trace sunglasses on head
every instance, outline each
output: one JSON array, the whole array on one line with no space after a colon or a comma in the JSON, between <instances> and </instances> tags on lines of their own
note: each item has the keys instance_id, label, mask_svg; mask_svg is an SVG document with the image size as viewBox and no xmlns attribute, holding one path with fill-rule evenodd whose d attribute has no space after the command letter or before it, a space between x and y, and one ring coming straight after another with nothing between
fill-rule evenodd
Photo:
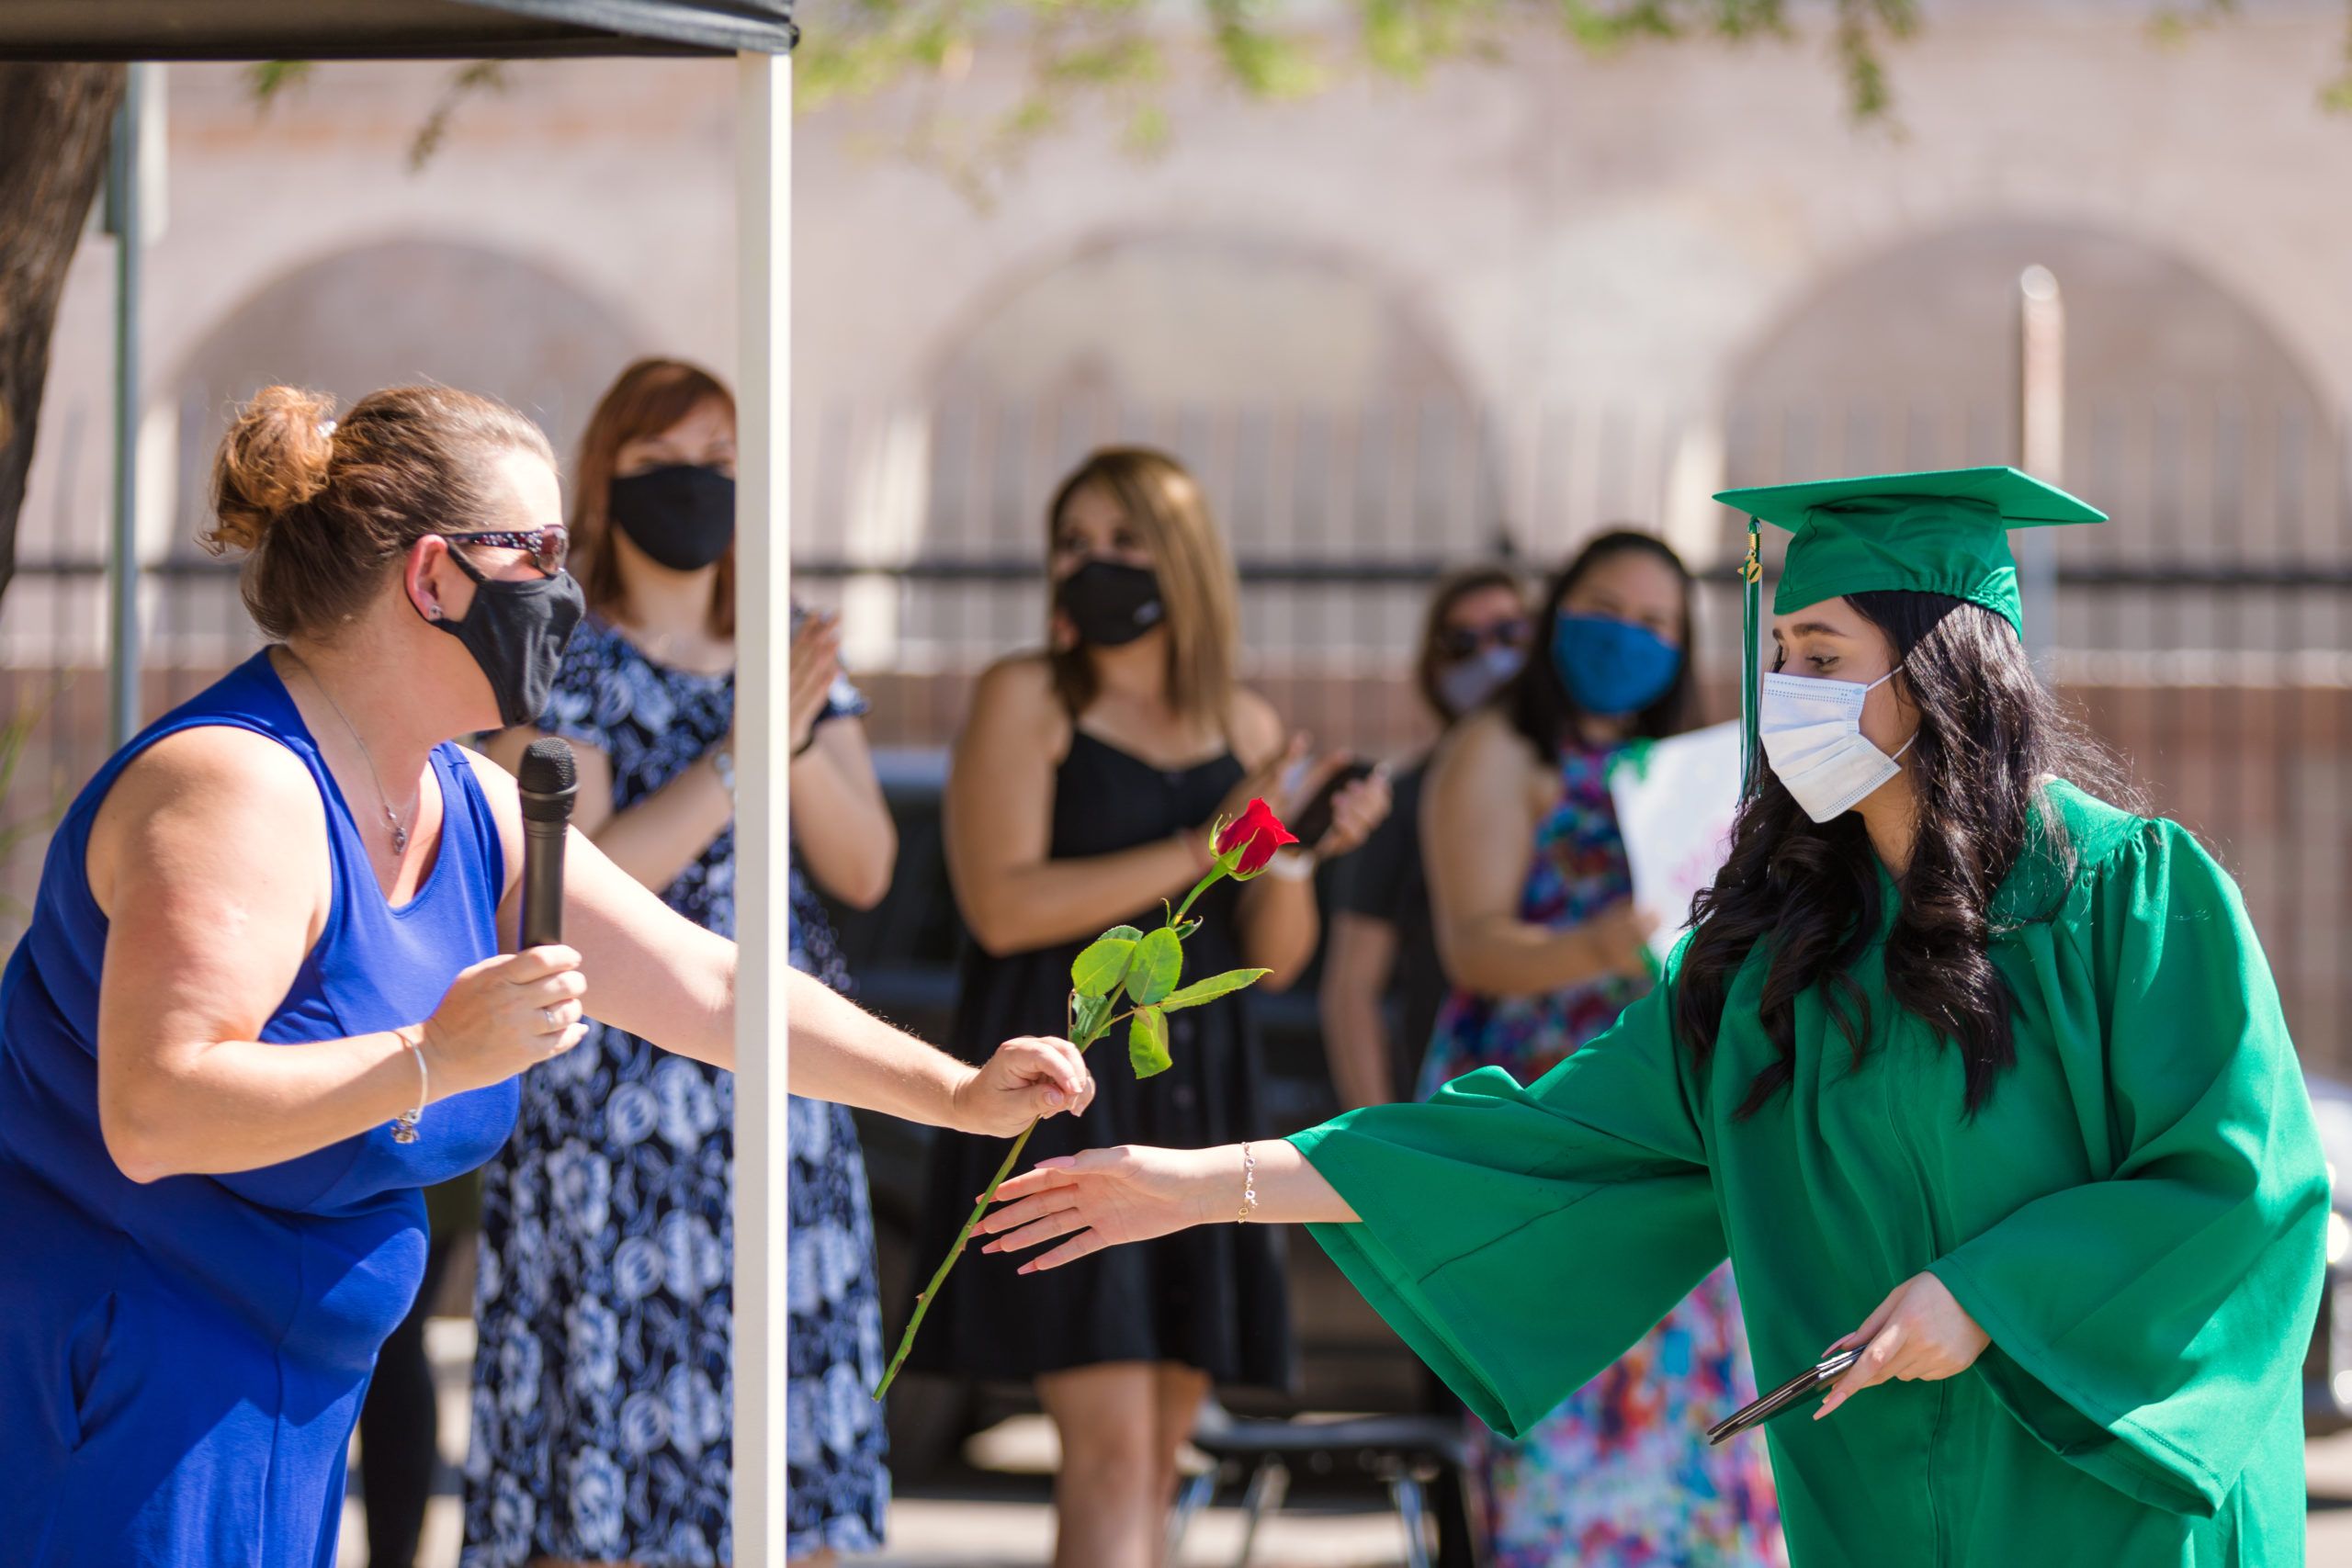
<instances>
[{"instance_id":1,"label":"sunglasses on head","mask_svg":"<svg viewBox=\"0 0 2352 1568\"><path fill-rule=\"evenodd\" d=\"M539 571L551 577L562 570L568 558L568 531L563 525L551 525L538 529L446 532L437 536L452 543L514 548L526 552ZM461 565L471 567L462 557L458 557Z\"/></svg>"},{"instance_id":2,"label":"sunglasses on head","mask_svg":"<svg viewBox=\"0 0 2352 1568\"><path fill-rule=\"evenodd\" d=\"M1473 657L1488 648L1524 649L1532 634L1532 626L1527 619L1515 617L1483 626L1446 626L1439 632L1436 641L1439 652L1448 660L1462 660Z\"/></svg>"}]
</instances>

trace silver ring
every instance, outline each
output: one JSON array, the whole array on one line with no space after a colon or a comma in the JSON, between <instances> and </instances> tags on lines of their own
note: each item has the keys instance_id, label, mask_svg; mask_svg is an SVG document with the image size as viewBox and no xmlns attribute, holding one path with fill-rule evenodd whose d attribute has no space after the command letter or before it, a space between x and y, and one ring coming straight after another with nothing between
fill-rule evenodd
<instances>
[{"instance_id":1,"label":"silver ring","mask_svg":"<svg viewBox=\"0 0 2352 1568\"><path fill-rule=\"evenodd\" d=\"M543 1006L539 1010L550 1032L559 1032L564 1027L560 1021L553 1008Z\"/></svg>"}]
</instances>

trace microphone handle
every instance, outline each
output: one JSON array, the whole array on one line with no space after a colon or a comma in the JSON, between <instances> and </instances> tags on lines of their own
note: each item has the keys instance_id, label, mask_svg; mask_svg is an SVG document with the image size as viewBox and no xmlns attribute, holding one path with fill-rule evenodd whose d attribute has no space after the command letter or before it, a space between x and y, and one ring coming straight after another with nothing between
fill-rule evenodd
<instances>
[{"instance_id":1,"label":"microphone handle","mask_svg":"<svg viewBox=\"0 0 2352 1568\"><path fill-rule=\"evenodd\" d=\"M565 820L539 821L526 817L523 821L526 847L520 921L520 949L560 943L561 940L565 844L568 824Z\"/></svg>"}]
</instances>

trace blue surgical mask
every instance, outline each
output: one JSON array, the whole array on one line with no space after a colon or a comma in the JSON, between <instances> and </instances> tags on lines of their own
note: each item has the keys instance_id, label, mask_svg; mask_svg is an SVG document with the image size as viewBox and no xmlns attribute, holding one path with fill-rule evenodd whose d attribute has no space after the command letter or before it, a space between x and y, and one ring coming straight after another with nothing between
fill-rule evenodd
<instances>
[{"instance_id":1,"label":"blue surgical mask","mask_svg":"<svg viewBox=\"0 0 2352 1568\"><path fill-rule=\"evenodd\" d=\"M1595 716L1612 717L1634 714L1657 701L1672 686L1682 667L1681 650L1645 626L1611 617L1562 613L1556 619L1551 652L1556 671L1579 708Z\"/></svg>"}]
</instances>

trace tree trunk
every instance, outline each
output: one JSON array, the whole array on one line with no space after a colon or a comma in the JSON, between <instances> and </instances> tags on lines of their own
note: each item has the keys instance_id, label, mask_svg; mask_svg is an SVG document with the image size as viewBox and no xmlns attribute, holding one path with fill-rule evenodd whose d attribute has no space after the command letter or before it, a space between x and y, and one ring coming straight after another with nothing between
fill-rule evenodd
<instances>
[{"instance_id":1,"label":"tree trunk","mask_svg":"<svg viewBox=\"0 0 2352 1568\"><path fill-rule=\"evenodd\" d=\"M104 168L126 75L121 65L0 63L0 594L13 577L18 519L26 490L59 299Z\"/></svg>"}]
</instances>

